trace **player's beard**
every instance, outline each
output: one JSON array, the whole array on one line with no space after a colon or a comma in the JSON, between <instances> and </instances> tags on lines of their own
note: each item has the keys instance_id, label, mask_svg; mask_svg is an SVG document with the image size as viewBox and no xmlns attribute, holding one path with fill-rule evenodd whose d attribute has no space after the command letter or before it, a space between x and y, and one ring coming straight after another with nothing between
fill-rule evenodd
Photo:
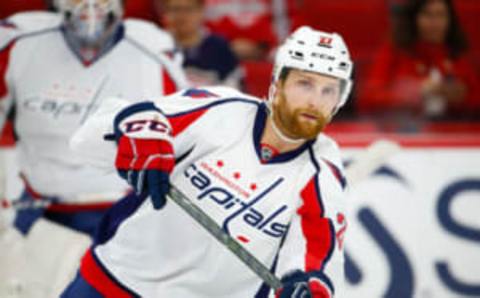
<instances>
[{"instance_id":1,"label":"player's beard","mask_svg":"<svg viewBox=\"0 0 480 298\"><path fill-rule=\"evenodd\" d=\"M274 109L273 120L282 132L287 136L294 139L313 139L317 137L319 133L321 133L330 120L330 119L318 111L307 108L292 109L288 104L286 97L283 91L280 91L272 107ZM310 119L308 120L301 116L304 113L312 116L316 118L315 120Z\"/></svg>"}]
</instances>

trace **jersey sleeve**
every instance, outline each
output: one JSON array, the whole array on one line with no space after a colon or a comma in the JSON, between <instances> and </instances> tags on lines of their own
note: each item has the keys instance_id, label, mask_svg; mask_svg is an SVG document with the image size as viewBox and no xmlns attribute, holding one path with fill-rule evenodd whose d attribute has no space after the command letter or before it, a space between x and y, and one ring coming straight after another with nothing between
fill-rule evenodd
<instances>
[{"instance_id":1,"label":"jersey sleeve","mask_svg":"<svg viewBox=\"0 0 480 298\"><path fill-rule=\"evenodd\" d=\"M200 89L188 89L177 92L167 96L163 96L152 100L155 106L163 114L162 121L168 121L167 125L171 128L176 157L180 156L194 145L195 139L189 137L191 134L190 128L195 125L204 114L212 107L222 100L222 96L232 96L236 95L235 91L226 90L220 90L213 88L215 90ZM114 131L113 123L117 114L133 105L131 100L112 97L104 99L100 106L75 133L70 141L70 146L83 161L98 167L113 170L113 167L116 154L116 147L115 142L105 140L105 136L113 135ZM137 103L134 105L140 105L143 103ZM214 90L221 91L222 95L218 92Z\"/></svg>"},{"instance_id":2,"label":"jersey sleeve","mask_svg":"<svg viewBox=\"0 0 480 298\"><path fill-rule=\"evenodd\" d=\"M322 287L329 293L329 297L342 297L341 292L344 286L344 262L343 237L346 230L346 221L343 204L344 198L343 185L336 175L341 175L341 169L322 159L319 172L314 175L302 189L299 195L299 205L291 221L289 229L279 252L277 263L276 274L280 277L294 270L301 270L307 273L311 280L316 281L315 285ZM340 173L334 173L337 169Z\"/></svg>"},{"instance_id":3,"label":"jersey sleeve","mask_svg":"<svg viewBox=\"0 0 480 298\"><path fill-rule=\"evenodd\" d=\"M196 142L201 140L195 136L202 128L201 122L207 112L219 104L230 98L241 97L246 96L232 88L222 87L209 87L207 88L192 88L183 90L169 96L160 98L154 101L156 107L162 111L168 120L172 130L172 134L174 138L175 155L180 156L187 151L194 147ZM216 120L209 118L208 122Z\"/></svg>"}]
</instances>

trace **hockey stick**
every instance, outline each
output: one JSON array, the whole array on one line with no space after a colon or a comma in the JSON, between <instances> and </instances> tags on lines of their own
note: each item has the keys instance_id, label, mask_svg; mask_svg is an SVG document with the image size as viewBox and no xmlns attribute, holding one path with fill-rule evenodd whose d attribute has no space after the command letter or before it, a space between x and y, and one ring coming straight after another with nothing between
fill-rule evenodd
<instances>
[{"instance_id":1,"label":"hockey stick","mask_svg":"<svg viewBox=\"0 0 480 298\"><path fill-rule=\"evenodd\" d=\"M377 140L371 144L364 150L358 154L355 158L353 163L345 169L345 174L347 181L350 185L354 185L359 182L365 179L374 171L379 167L390 157L401 150L401 147L396 143L392 141L386 140Z\"/></svg>"},{"instance_id":2,"label":"hockey stick","mask_svg":"<svg viewBox=\"0 0 480 298\"><path fill-rule=\"evenodd\" d=\"M195 205L180 191L176 187L172 185L170 192L170 198L211 234L234 254L248 267L266 283L272 288L276 290L282 287L280 280L262 263L246 249L230 236L208 215ZM355 162L346 169L345 173L348 183L352 185L366 178L372 172L385 162L388 158L399 150L399 146L394 143L387 141L377 141L368 147L364 152L360 153ZM20 200L3 207L11 207L16 209L36 207L45 207L53 202L34 201L34 206L30 203L26 204Z\"/></svg>"},{"instance_id":3,"label":"hockey stick","mask_svg":"<svg viewBox=\"0 0 480 298\"><path fill-rule=\"evenodd\" d=\"M220 242L234 254L248 267L268 285L275 290L282 288L282 283L267 267L229 235L211 218L199 208L195 205L180 191L176 187L172 185L169 195L171 199L193 218L195 221L201 225ZM380 166L391 156L400 150L399 145L390 141L381 140L374 143L358 156L356 161L352 165L346 169L345 173L347 180L350 185L354 184L366 178L376 169Z\"/></svg>"},{"instance_id":4,"label":"hockey stick","mask_svg":"<svg viewBox=\"0 0 480 298\"><path fill-rule=\"evenodd\" d=\"M202 226L220 242L224 245L267 284L274 289L280 289L282 285L279 279L271 273L267 267L229 235L212 219L198 207L195 205L179 190L175 186L171 185L169 197L186 212L198 223Z\"/></svg>"}]
</instances>

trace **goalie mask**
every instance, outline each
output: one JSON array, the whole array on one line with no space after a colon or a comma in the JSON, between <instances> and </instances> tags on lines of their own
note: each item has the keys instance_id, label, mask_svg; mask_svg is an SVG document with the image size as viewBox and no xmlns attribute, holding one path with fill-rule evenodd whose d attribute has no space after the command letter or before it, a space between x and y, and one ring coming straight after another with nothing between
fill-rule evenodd
<instances>
[{"instance_id":1,"label":"goalie mask","mask_svg":"<svg viewBox=\"0 0 480 298\"><path fill-rule=\"evenodd\" d=\"M60 12L64 14L65 20L64 20L66 28L77 38L84 44L89 45L95 45L102 42L108 36L111 34L119 23L123 15L123 9L121 0L56 0L56 7Z\"/></svg>"},{"instance_id":2,"label":"goalie mask","mask_svg":"<svg viewBox=\"0 0 480 298\"><path fill-rule=\"evenodd\" d=\"M340 101L334 112L344 105L352 89L351 72L352 74L353 63L350 58L348 50L342 37L335 33L330 33L314 30L307 26L302 26L290 35L282 45L278 49L275 58L272 83L270 89L269 96L269 100L273 100L275 93L275 84L284 70L289 68L312 72L337 78L341 80L341 88Z\"/></svg>"}]
</instances>

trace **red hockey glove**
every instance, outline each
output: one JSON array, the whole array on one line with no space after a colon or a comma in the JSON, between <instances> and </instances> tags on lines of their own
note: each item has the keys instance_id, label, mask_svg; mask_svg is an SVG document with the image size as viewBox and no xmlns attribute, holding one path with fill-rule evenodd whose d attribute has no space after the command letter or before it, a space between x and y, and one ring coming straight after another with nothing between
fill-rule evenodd
<instances>
[{"instance_id":1,"label":"red hockey glove","mask_svg":"<svg viewBox=\"0 0 480 298\"><path fill-rule=\"evenodd\" d=\"M146 194L150 195L154 208L159 209L165 205L166 201L165 197L169 190L169 176L173 169L175 164L174 153L170 126L168 121L158 108L156 108L152 102L143 102L128 107L120 112L114 119L115 137L118 146L116 160L116 167L120 176L126 180L135 190L137 194Z\"/></svg>"}]
</instances>

